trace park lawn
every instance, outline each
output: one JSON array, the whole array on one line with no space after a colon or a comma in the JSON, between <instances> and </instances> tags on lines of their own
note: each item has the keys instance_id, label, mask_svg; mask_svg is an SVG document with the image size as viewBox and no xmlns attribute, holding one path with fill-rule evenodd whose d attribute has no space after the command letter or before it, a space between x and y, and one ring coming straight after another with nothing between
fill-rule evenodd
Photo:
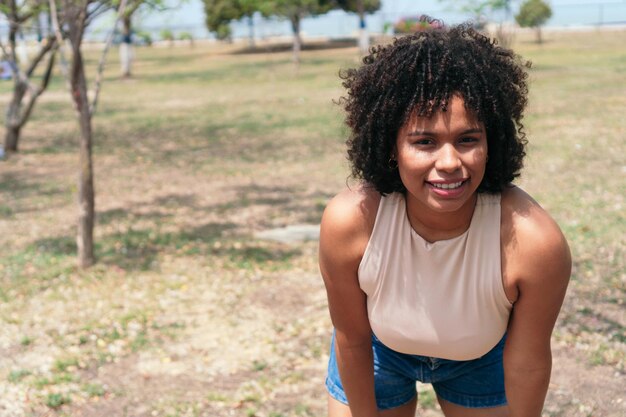
<instances>
[{"instance_id":1,"label":"park lawn","mask_svg":"<svg viewBox=\"0 0 626 417\"><path fill-rule=\"evenodd\" d=\"M288 52L240 54L237 45L198 44L194 47L138 48L133 79L118 79L115 51L111 54L94 123L97 223L95 232L97 265L85 272L75 269L77 126L63 79L57 77L23 132L20 154L0 162L0 365L0 416L74 415L243 416L275 417L324 415L324 372L330 328L323 286L316 265L317 242L286 244L256 239L256 232L298 223L317 224L327 200L349 182L343 145L348 131L342 124L341 107L333 103L342 93L338 70L359 64L355 48L304 51L302 64L296 70ZM526 35L517 35L514 48L534 64L530 72L530 104L525 123L529 141L528 160L519 184L550 211L569 239L574 259L572 282L554 335L555 365L545 412L548 416L621 416L626 412L625 381L626 348L624 294L626 290L624 206L626 75L625 31L548 32L544 46L531 43ZM420 415L439 416L431 388L421 386ZM0 84L0 103L9 102L10 83ZM98 51L87 51L89 72L94 74Z\"/></svg>"}]
</instances>

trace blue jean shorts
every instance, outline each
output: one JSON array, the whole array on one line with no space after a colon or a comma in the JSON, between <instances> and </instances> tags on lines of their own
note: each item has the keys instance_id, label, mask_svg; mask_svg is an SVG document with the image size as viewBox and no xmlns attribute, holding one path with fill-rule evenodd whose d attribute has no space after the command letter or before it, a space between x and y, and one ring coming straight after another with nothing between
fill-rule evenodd
<instances>
[{"instance_id":1,"label":"blue jean shorts","mask_svg":"<svg viewBox=\"0 0 626 417\"><path fill-rule=\"evenodd\" d=\"M483 408L507 405L504 385L503 352L506 334L491 351L477 359L466 361L458 361L399 353L383 345L381 341L373 335L372 342L374 365L375 392L378 409L383 410L398 407L411 401L416 395L416 381L432 384L434 390L440 398L463 407L474 408ZM347 399L340 380L335 353L335 337L333 333L326 386L330 396L347 405Z\"/></svg>"}]
</instances>

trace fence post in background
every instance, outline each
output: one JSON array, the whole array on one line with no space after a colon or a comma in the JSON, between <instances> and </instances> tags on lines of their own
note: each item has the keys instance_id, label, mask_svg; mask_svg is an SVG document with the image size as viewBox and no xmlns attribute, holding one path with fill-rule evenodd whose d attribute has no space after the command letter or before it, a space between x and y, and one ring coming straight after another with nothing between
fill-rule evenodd
<instances>
[{"instance_id":1,"label":"fence post in background","mask_svg":"<svg viewBox=\"0 0 626 417\"><path fill-rule=\"evenodd\" d=\"M599 13L599 17L598 26L603 26L604 22L604 3L599 3L598 6Z\"/></svg>"},{"instance_id":2,"label":"fence post in background","mask_svg":"<svg viewBox=\"0 0 626 417\"><path fill-rule=\"evenodd\" d=\"M358 44L360 53L364 55L368 53L369 47L369 35L366 27L366 23L364 17L360 17L359 30L359 37Z\"/></svg>"},{"instance_id":3,"label":"fence post in background","mask_svg":"<svg viewBox=\"0 0 626 417\"><path fill-rule=\"evenodd\" d=\"M364 1L360 0L357 5L359 18L359 35L358 44L361 55L367 55L369 48L369 36L366 25L365 14L365 8Z\"/></svg>"}]
</instances>

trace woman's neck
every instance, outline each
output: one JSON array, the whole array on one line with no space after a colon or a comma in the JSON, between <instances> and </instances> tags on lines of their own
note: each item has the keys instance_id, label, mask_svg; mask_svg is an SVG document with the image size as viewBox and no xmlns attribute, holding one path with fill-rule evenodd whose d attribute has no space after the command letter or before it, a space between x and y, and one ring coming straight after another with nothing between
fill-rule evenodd
<instances>
[{"instance_id":1,"label":"woman's neck","mask_svg":"<svg viewBox=\"0 0 626 417\"><path fill-rule=\"evenodd\" d=\"M450 239L458 236L462 234L470 227L477 199L476 192L473 197L466 202L460 209L452 212L437 212L420 204L420 203L405 196L407 216L411 226L415 232L419 234L422 238L431 243L437 241Z\"/></svg>"}]
</instances>

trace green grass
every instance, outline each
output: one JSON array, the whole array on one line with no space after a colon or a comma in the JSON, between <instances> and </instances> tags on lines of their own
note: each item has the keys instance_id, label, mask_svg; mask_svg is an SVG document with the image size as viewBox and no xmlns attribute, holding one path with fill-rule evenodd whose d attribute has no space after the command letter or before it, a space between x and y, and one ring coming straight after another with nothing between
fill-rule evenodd
<instances>
[{"instance_id":1,"label":"green grass","mask_svg":"<svg viewBox=\"0 0 626 417\"><path fill-rule=\"evenodd\" d=\"M51 393L46 396L45 400L45 404L49 407L55 409L59 408L64 405L71 404L71 399L69 396L58 393Z\"/></svg>"},{"instance_id":2,"label":"green grass","mask_svg":"<svg viewBox=\"0 0 626 417\"><path fill-rule=\"evenodd\" d=\"M90 397L101 397L105 395L106 391L104 387L100 384L96 384L90 383L91 384L87 384L83 385L82 390Z\"/></svg>"},{"instance_id":3,"label":"green grass","mask_svg":"<svg viewBox=\"0 0 626 417\"><path fill-rule=\"evenodd\" d=\"M8 378L7 378L9 382L16 383L20 382L21 380L30 375L31 375L31 371L25 370L26 369L22 369L18 370L14 370L9 373Z\"/></svg>"},{"instance_id":4,"label":"green grass","mask_svg":"<svg viewBox=\"0 0 626 417\"><path fill-rule=\"evenodd\" d=\"M92 380L99 367L115 368L121 360L153 355L156 362L171 355L170 345L189 344L203 332L219 338L223 333L227 351L240 349L253 356L233 355L233 373L216 374L210 389L188 383L200 403L180 401L162 407L147 394L145 406L161 415L222 415L223 410L236 409L239 414L287 416L323 415L323 388L309 376L320 374L327 349L324 326L329 326L320 279L314 285L305 280L318 274L315 242L289 245L255 239L255 231L297 223L318 223L327 200L345 186L348 171L343 148L347 136L339 106L332 103L343 94L337 73L358 63L354 48L306 52L297 72L288 53L231 54L233 48L199 44L195 48L138 48L134 79L118 79L115 53L109 56L99 107L93 119L97 206L95 249L99 264L86 272L75 268L77 123L64 82L57 76L42 98L25 128L19 156L0 162L0 326L12 326L2 344L16 364L22 354L46 352L50 344L49 373L31 365L3 374L4 381L39 393L32 397L33 409L43 415L48 408L73 408L72 397L78 391L95 402L127 389L105 386ZM575 270L555 338L586 359L585 364L610 366L623 373L625 324L622 312L626 291L623 88L626 71L625 32L547 33L547 44L537 46L520 36L514 48L534 64L530 71L530 101L525 124L530 142L526 167L518 183L549 210L571 243ZM186 347L178 360L199 359L187 368L189 380L206 381L189 370L209 366L216 360L210 355L201 360L207 341ZM265 342L244 324L266 327L275 358L256 352ZM421 393L421 408L435 409L433 392ZM86 52L89 74L93 75L98 53ZM0 85L0 95L7 101L9 84ZM294 392L273 392L288 384Z\"/></svg>"}]
</instances>

